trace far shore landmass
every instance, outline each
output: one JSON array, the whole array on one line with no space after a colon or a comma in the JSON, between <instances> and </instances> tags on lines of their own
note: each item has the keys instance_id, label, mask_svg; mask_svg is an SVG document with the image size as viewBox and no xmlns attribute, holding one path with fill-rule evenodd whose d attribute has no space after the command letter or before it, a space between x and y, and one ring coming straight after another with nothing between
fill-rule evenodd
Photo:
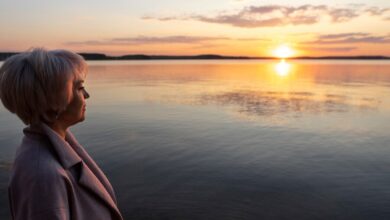
<instances>
[{"instance_id":1,"label":"far shore landmass","mask_svg":"<svg viewBox=\"0 0 390 220\"><path fill-rule=\"evenodd\" d=\"M156 55L134 54L118 56L109 56L105 54L99 53L77 53L83 56L87 60L237 60L235 59L244 60L249 60L251 59L255 60L270 59L282 59L275 57L261 57L239 56L228 56L212 54L190 55L186 56L176 55ZM359 56L318 56L316 57L312 56L308 56L290 57L286 59L296 59L319 60L390 60L390 56L375 55L377 56L364 55ZM0 52L0 61L2 61L9 57L13 55L18 54L17 52Z\"/></svg>"}]
</instances>

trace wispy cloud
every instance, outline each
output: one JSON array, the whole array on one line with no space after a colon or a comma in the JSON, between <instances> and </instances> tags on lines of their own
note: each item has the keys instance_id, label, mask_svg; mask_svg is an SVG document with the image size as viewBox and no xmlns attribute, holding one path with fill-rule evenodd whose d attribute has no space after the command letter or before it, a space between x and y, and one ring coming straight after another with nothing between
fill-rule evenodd
<instances>
[{"instance_id":1,"label":"wispy cloud","mask_svg":"<svg viewBox=\"0 0 390 220\"><path fill-rule=\"evenodd\" d=\"M98 40L78 41L74 41L64 43L70 45L131 45L152 44L202 44L211 42L222 41L222 40L227 41L239 40L242 41L259 41L265 39L255 38L237 38L221 37L199 36L188 36L178 35L176 36L153 37L147 36L142 36L122 38L114 38L106 40Z\"/></svg>"},{"instance_id":2,"label":"wispy cloud","mask_svg":"<svg viewBox=\"0 0 390 220\"><path fill-rule=\"evenodd\" d=\"M343 33L339 34L321 35L317 36L317 39L310 41L303 42L303 43L308 44L342 44L349 43L347 44L356 43L374 43L379 44L386 43L390 43L390 34L381 36L379 35L373 35L368 33L364 33L359 32L355 33Z\"/></svg>"},{"instance_id":3,"label":"wispy cloud","mask_svg":"<svg viewBox=\"0 0 390 220\"><path fill-rule=\"evenodd\" d=\"M370 8L366 8L365 11L366 12L367 12L372 15L380 16L386 14L390 12L390 8L386 8L372 7L368 7Z\"/></svg>"},{"instance_id":4,"label":"wispy cloud","mask_svg":"<svg viewBox=\"0 0 390 220\"><path fill-rule=\"evenodd\" d=\"M298 49L306 51L317 52L349 52L358 49L358 47L317 47L305 46L301 46L296 49Z\"/></svg>"},{"instance_id":5,"label":"wispy cloud","mask_svg":"<svg viewBox=\"0 0 390 220\"><path fill-rule=\"evenodd\" d=\"M229 40L229 38L225 37L214 37L194 36L173 36L159 37L139 36L140 37L119 38L117 38L111 39L111 42L130 43L152 44L167 43L198 43L207 41L224 40Z\"/></svg>"},{"instance_id":6,"label":"wispy cloud","mask_svg":"<svg viewBox=\"0 0 390 220\"><path fill-rule=\"evenodd\" d=\"M350 4L343 7L332 7L325 5L313 5L307 4L294 7L278 5L252 6L247 6L236 12L220 12L213 16L208 16L196 14L190 15L156 16L143 16L142 19L147 20L153 19L162 21L181 20L193 20L210 23L226 24L237 27L253 28L260 27L280 26L291 25L306 25L318 23L326 16L330 21L335 23L344 22L363 15L378 16L386 19L390 13L390 8L369 7L362 5Z\"/></svg>"}]
</instances>

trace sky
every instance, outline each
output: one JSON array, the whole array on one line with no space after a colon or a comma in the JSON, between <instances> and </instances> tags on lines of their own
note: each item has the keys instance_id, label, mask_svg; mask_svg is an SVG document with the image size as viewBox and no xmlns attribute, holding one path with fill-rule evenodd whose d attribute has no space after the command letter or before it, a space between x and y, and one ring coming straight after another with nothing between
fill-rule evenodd
<instances>
[{"instance_id":1,"label":"sky","mask_svg":"<svg viewBox=\"0 0 390 220\"><path fill-rule=\"evenodd\" d=\"M0 0L0 51L20 52L35 47L44 47L48 49L68 49L77 52L94 52L115 55L133 54L176 55L215 54L237 56L273 56L275 49L282 45L292 48L295 56L316 56L381 55L390 56L390 0L267 0L201 0L191 1L169 0L115 0L111 1L97 0Z\"/></svg>"}]
</instances>

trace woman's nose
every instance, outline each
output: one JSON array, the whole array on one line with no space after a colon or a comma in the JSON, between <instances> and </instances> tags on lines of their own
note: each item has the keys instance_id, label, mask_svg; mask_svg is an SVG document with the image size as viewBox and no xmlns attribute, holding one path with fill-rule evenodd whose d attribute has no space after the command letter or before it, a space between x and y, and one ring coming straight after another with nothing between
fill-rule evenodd
<instances>
[{"instance_id":1,"label":"woman's nose","mask_svg":"<svg viewBox=\"0 0 390 220\"><path fill-rule=\"evenodd\" d=\"M89 94L84 88L83 92L84 98L87 99L91 96Z\"/></svg>"}]
</instances>

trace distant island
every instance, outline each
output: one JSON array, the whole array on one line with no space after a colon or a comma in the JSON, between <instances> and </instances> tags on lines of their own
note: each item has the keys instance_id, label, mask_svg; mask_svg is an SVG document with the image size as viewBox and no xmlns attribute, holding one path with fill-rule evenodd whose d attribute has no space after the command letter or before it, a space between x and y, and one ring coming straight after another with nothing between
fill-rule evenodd
<instances>
[{"instance_id":1,"label":"distant island","mask_svg":"<svg viewBox=\"0 0 390 220\"><path fill-rule=\"evenodd\" d=\"M256 60L267 59L281 59L276 57L260 57L238 56L227 56L211 54L191 55L187 56L163 55L153 55L135 54L119 56L109 56L104 54L98 53L78 53L82 56L87 60L237 60L248 60L252 59ZM330 59L348 60L390 60L390 57L386 56L369 56L364 55L360 56L327 56L313 57L309 56L293 57L287 58L290 59L324 60ZM0 61L2 61L9 57L13 55L18 54L17 52L0 52Z\"/></svg>"}]
</instances>

